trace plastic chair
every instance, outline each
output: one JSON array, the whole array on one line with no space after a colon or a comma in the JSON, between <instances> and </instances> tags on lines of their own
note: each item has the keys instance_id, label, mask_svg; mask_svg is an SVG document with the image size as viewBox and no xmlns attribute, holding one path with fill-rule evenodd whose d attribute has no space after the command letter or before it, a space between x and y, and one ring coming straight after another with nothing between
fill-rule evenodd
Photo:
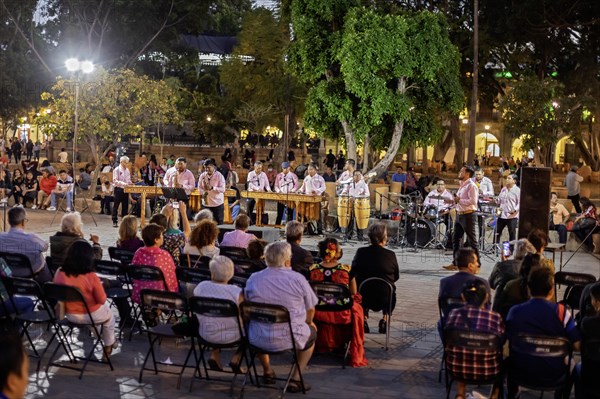
<instances>
[{"instance_id":1,"label":"plastic chair","mask_svg":"<svg viewBox=\"0 0 600 399\"><path fill-rule=\"evenodd\" d=\"M218 349L237 348L242 351L240 362L244 359L248 370L250 369L250 363L245 348L245 343L242 326L240 321L238 305L232 301L223 299L193 296L189 301L189 307L192 314L215 318L230 318L236 320L238 339L229 343L217 343L206 340L198 334L197 338L200 350L199 361L202 361L203 367L205 371L206 379L209 380L210 378L204 355L208 348ZM233 385L238 374L234 369L233 372L234 376L231 382L231 389L233 389ZM193 378L190 387L190 392L192 388ZM225 369L223 372L228 373Z\"/></svg>"},{"instance_id":2,"label":"plastic chair","mask_svg":"<svg viewBox=\"0 0 600 399\"><path fill-rule=\"evenodd\" d=\"M386 335L385 350L389 350L389 342L391 322L392 311L394 295L395 294L394 287L391 283L387 281L382 278L376 277L372 277L366 279L362 281L358 288L358 292L362 295L364 302L365 300L364 290L371 285L376 287L378 292L382 293L387 292L389 303L388 307L389 311L387 323L386 328Z\"/></svg>"},{"instance_id":3,"label":"plastic chair","mask_svg":"<svg viewBox=\"0 0 600 399\"><path fill-rule=\"evenodd\" d=\"M81 379L89 361L104 363L103 361L93 358L96 347L100 346L106 359L106 362L113 372L114 368L103 343L101 337L104 320L98 321L95 320L89 323L76 323L69 321L66 317L62 319L55 319L55 326L58 338L62 342L62 346L66 349L68 356L75 361L78 360L83 360L84 362L81 368L53 361L60 347L61 346L57 346L49 358L46 368L46 375L50 366L55 366L80 371L79 379ZM89 309L80 291L74 287L50 282L44 284L44 292L48 298L61 302L78 302L82 303L88 316L89 320L93 320ZM76 355L71 346L68 336L71 335L74 328L91 328L95 334L94 342L90 350L84 357ZM66 330L62 327L66 327Z\"/></svg>"},{"instance_id":4,"label":"plastic chair","mask_svg":"<svg viewBox=\"0 0 600 399\"><path fill-rule=\"evenodd\" d=\"M291 323L291 319L287 308L277 305L245 301L240 306L244 328L250 355L250 365L245 376L242 387L241 397L243 397L246 381L252 370L256 378L257 384L260 388L260 383L256 369L255 360L257 354L277 355L282 354L290 350L292 351L292 363L287 378L276 378L276 380L285 381L281 394L282 398L285 394L295 370L298 369L302 391L305 395L306 391L304 381L298 362L296 343ZM289 350L277 351L271 351L262 347L257 343L252 344L249 334L249 327L251 323L259 323L268 325L272 327L277 324L286 324L289 330L290 346Z\"/></svg>"},{"instance_id":5,"label":"plastic chair","mask_svg":"<svg viewBox=\"0 0 600 399\"><path fill-rule=\"evenodd\" d=\"M485 369L500 365L502 364L502 341L499 335L452 328L444 331L444 356L446 359L448 351L455 348L463 354L468 353L472 360L471 365L475 365ZM503 398L503 373L501 367L498 367L498 372L484 379L478 379L464 375L462 369L454 370L446 361L446 398L449 399L452 385L454 381L462 382L468 385L486 385L493 384L498 386L500 390L499 396ZM490 359L488 354L483 354L483 352L495 351L495 357Z\"/></svg>"},{"instance_id":6,"label":"plastic chair","mask_svg":"<svg viewBox=\"0 0 600 399\"><path fill-rule=\"evenodd\" d=\"M348 323L341 324L327 323L315 317L314 321L317 326L321 324L328 324L336 326L344 326L349 327L349 337L345 344L345 348L342 360L342 368L346 368L346 362L350 347L350 343L353 338L353 315L352 311L353 303L349 288L345 285L326 282L310 282L311 286L319 301L315 308L319 312L337 312L348 311L350 316Z\"/></svg>"},{"instance_id":7,"label":"plastic chair","mask_svg":"<svg viewBox=\"0 0 600 399\"><path fill-rule=\"evenodd\" d=\"M172 325L168 323L170 318L161 323L161 318L157 318L159 324L155 326L150 326L149 320L146 319L146 315L152 312L159 311L166 313L173 314L179 312L183 315L189 317L187 302L184 296L176 293L165 291L144 289L140 293L142 314L147 327L144 331L148 334L149 348L145 356L139 375L139 382L142 383L143 372L146 370L152 370L157 374L158 372L178 375L177 389L179 390L183 373L188 366L188 362L192 352L194 356L195 363L194 369L199 373L197 353L195 349L194 335L188 335L191 339L191 344L183 364L176 364L157 361L155 353L155 344L165 339L180 339L189 337L175 332ZM167 365L173 367L181 367L180 372L175 372L168 370L159 370L157 365ZM152 357L153 367L149 368L145 367L150 356Z\"/></svg>"}]
</instances>

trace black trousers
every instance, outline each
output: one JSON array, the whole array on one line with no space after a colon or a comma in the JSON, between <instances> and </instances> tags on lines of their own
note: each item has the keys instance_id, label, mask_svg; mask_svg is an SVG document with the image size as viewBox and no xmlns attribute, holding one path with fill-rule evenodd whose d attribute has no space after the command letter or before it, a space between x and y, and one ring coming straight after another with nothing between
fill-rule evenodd
<instances>
[{"instance_id":1,"label":"black trousers","mask_svg":"<svg viewBox=\"0 0 600 399\"><path fill-rule=\"evenodd\" d=\"M461 215L457 213L454 225L453 238L453 248L454 264L456 265L457 258L463 236L466 234L467 238L466 245L471 248L476 252L478 261L479 261L479 254L477 242L476 231L477 215L475 211L471 213Z\"/></svg>"},{"instance_id":2,"label":"black trousers","mask_svg":"<svg viewBox=\"0 0 600 399\"><path fill-rule=\"evenodd\" d=\"M212 212L214 220L215 220L218 225L219 225L223 224L224 218L224 205L222 204L214 207L210 207L206 206L204 207Z\"/></svg>"},{"instance_id":3,"label":"black trousers","mask_svg":"<svg viewBox=\"0 0 600 399\"><path fill-rule=\"evenodd\" d=\"M496 227L496 233L494 241L496 243L498 243L505 227L509 228L508 229L509 237L509 241L514 241L516 236L516 230L518 223L518 218L507 219L499 218L498 217Z\"/></svg>"},{"instance_id":4,"label":"black trousers","mask_svg":"<svg viewBox=\"0 0 600 399\"><path fill-rule=\"evenodd\" d=\"M128 213L129 195L125 193L123 188L115 187L114 190L114 203L112 213L112 218L113 222L118 222L118 210L120 204L121 206L121 217L125 217Z\"/></svg>"},{"instance_id":5,"label":"black trousers","mask_svg":"<svg viewBox=\"0 0 600 399\"><path fill-rule=\"evenodd\" d=\"M253 215L254 208L256 204L256 200L252 199L248 199L247 202L247 212L249 217L250 217L252 224L256 224L256 216Z\"/></svg>"},{"instance_id":6,"label":"black trousers","mask_svg":"<svg viewBox=\"0 0 600 399\"><path fill-rule=\"evenodd\" d=\"M277 210L276 225L280 225L281 223L284 211L286 209L286 205L284 203L278 202L277 205ZM292 208L288 206L287 208L286 215L286 222L293 220L293 210Z\"/></svg>"},{"instance_id":7,"label":"black trousers","mask_svg":"<svg viewBox=\"0 0 600 399\"><path fill-rule=\"evenodd\" d=\"M580 195L578 194L575 195L566 197L573 203L575 209L578 214L582 213L582 209L580 203Z\"/></svg>"}]
</instances>

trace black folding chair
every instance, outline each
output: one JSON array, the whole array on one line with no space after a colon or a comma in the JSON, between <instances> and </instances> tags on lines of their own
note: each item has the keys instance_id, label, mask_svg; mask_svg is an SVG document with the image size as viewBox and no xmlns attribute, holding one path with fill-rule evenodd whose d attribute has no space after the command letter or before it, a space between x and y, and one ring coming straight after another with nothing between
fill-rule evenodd
<instances>
[{"instance_id":1,"label":"black folding chair","mask_svg":"<svg viewBox=\"0 0 600 399\"><path fill-rule=\"evenodd\" d=\"M572 345L567 338L562 337L527 334L523 333L510 340L510 353L508 365L508 383L510 388L511 384L515 386L521 386L531 390L541 391L541 398L546 391L554 392L569 390L571 385L570 376L570 365L572 357ZM553 378L554 370L548 366L548 361L552 359L564 366L563 370L560 376ZM532 369L539 375L548 376L547 381L540 381L531 376ZM521 367L523 359L527 359L528 369Z\"/></svg>"},{"instance_id":2,"label":"black folding chair","mask_svg":"<svg viewBox=\"0 0 600 399\"><path fill-rule=\"evenodd\" d=\"M193 268L208 269L211 258L204 256L185 254L187 255L182 254L180 257L180 262L179 266L184 267Z\"/></svg>"},{"instance_id":3,"label":"black folding chair","mask_svg":"<svg viewBox=\"0 0 600 399\"><path fill-rule=\"evenodd\" d=\"M133 259L134 253L121 248L115 247L108 247L109 258L114 261L118 261L125 266L129 265Z\"/></svg>"},{"instance_id":4,"label":"black folding chair","mask_svg":"<svg viewBox=\"0 0 600 399\"><path fill-rule=\"evenodd\" d=\"M465 304L464 300L460 297L449 297L443 296L438 298L438 309L439 313L438 328L439 335L443 345L445 346L445 338L443 332L446 324L446 320L450 312L454 309L456 309L464 306ZM442 356L439 373L438 374L438 382L441 382L442 378L442 374L445 370L445 351Z\"/></svg>"},{"instance_id":5,"label":"black folding chair","mask_svg":"<svg viewBox=\"0 0 600 399\"><path fill-rule=\"evenodd\" d=\"M111 300L111 307L117 307L115 301L127 301L131 302L131 286L127 276L127 268L119 262L99 259L95 259L94 261L96 273L102 278L103 276L108 282L109 288L105 288L107 298ZM123 328L126 324L128 320L134 320L132 317L130 312L125 320L120 320L121 327L119 333L119 338L121 339Z\"/></svg>"},{"instance_id":6,"label":"black folding chair","mask_svg":"<svg viewBox=\"0 0 600 399\"><path fill-rule=\"evenodd\" d=\"M128 280L132 285L137 281L146 282L157 282L162 283L163 289L167 291L167 283L161 269L155 266L145 265L130 265L126 268ZM132 301L132 305L134 312L134 322L131 328L128 340L130 341L134 330L136 326L139 327L142 318L146 323L146 319L142 317L142 311L140 305Z\"/></svg>"},{"instance_id":7,"label":"black folding chair","mask_svg":"<svg viewBox=\"0 0 600 399\"><path fill-rule=\"evenodd\" d=\"M168 323L170 317L157 325L149 327L152 323L145 319L146 327L145 331L148 335L149 347L139 374L139 381L141 384L144 370L153 370L157 375L159 372L178 375L177 389L180 389L181 379L183 374L188 365L188 361L193 352L195 362L194 369L199 373L197 353L195 349L194 334L186 335L175 332L172 325ZM180 294L161 290L151 290L145 289L141 291L141 307L144 320L147 314L158 311L171 314L178 312L182 315L189 316L188 307L185 297ZM183 339L187 337L191 338L191 344L183 364L176 364L157 361L155 351L155 344L165 339ZM168 370L159 370L157 365L165 365L177 367L181 367L180 372L175 372ZM153 367L149 368L145 367L150 356L152 357ZM161 318L156 319L161 321Z\"/></svg>"},{"instance_id":8,"label":"black folding chair","mask_svg":"<svg viewBox=\"0 0 600 399\"><path fill-rule=\"evenodd\" d=\"M554 278L555 284L555 293L556 291L556 286L561 285L565 285L566 287L561 302L567 305L574 310L579 310L581 296L586 285L596 282L596 277L590 274L560 271L555 274Z\"/></svg>"},{"instance_id":9,"label":"black folding chair","mask_svg":"<svg viewBox=\"0 0 600 399\"><path fill-rule=\"evenodd\" d=\"M446 398L449 399L452 385L454 381L462 382L468 385L487 385L492 384L500 389L499 397L503 397L503 390L502 349L503 343L501 339L497 334L485 333L459 329L451 328L444 331L444 357L447 357L450 350L456 350L464 354L468 353L470 357L470 366L474 365L479 368L487 370L493 368L494 366L498 367L498 372L485 378L476 378L465 374L462 368L455 369L446 362ZM494 356L490 357L488 353L494 351Z\"/></svg>"},{"instance_id":10,"label":"black folding chair","mask_svg":"<svg viewBox=\"0 0 600 399\"><path fill-rule=\"evenodd\" d=\"M179 283L187 283L196 285L203 281L207 281L211 279L210 271L205 269L198 269L180 266L176 268L176 273Z\"/></svg>"},{"instance_id":11,"label":"black folding chair","mask_svg":"<svg viewBox=\"0 0 600 399\"><path fill-rule=\"evenodd\" d=\"M34 278L42 269L35 273L29 259L26 255L18 253L0 252L0 258L4 259L4 260L11 270L13 276L17 277L30 278Z\"/></svg>"},{"instance_id":12,"label":"black folding chair","mask_svg":"<svg viewBox=\"0 0 600 399\"><path fill-rule=\"evenodd\" d=\"M346 368L346 361L350 347L350 343L353 338L353 315L352 311L353 303L349 288L345 285L326 282L311 282L311 286L319 301L315 308L317 312L337 312L348 311L349 317L348 323L341 324L327 323L321 320L315 315L314 321L317 326L324 324L328 324L343 327L347 327L348 338L345 343L345 348L342 361L342 368Z\"/></svg>"},{"instance_id":13,"label":"black folding chair","mask_svg":"<svg viewBox=\"0 0 600 399\"><path fill-rule=\"evenodd\" d=\"M233 260L240 259L240 260L249 258L248 257L247 252L245 248L226 246L221 246L220 249L220 255L226 256L232 259Z\"/></svg>"},{"instance_id":14,"label":"black folding chair","mask_svg":"<svg viewBox=\"0 0 600 399\"><path fill-rule=\"evenodd\" d=\"M9 300L12 304L12 308L16 311L17 307L14 301L14 295L30 297L34 297L34 304L41 310L34 310L30 312L14 314L14 320L15 324L21 324L21 337L25 335L33 351L33 356L38 359L36 372L39 372L41 361L56 336L56 329L52 334L40 355L32 339L28 329L32 324L50 325L54 323L55 318L54 313L45 300L43 291L37 282L31 279L16 277L2 277L2 282L9 296Z\"/></svg>"},{"instance_id":15,"label":"black folding chair","mask_svg":"<svg viewBox=\"0 0 600 399\"><path fill-rule=\"evenodd\" d=\"M53 261L52 257L50 256L46 256L45 258L46 264L52 275L53 276L55 275L57 271L62 265L60 265Z\"/></svg>"},{"instance_id":16,"label":"black folding chair","mask_svg":"<svg viewBox=\"0 0 600 399\"><path fill-rule=\"evenodd\" d=\"M210 379L209 373L204 354L208 348L220 349L237 348L241 353L240 364L244 359L248 370L251 368L245 348L245 343L241 321L238 306L235 302L229 300L195 296L189 299L190 312L193 314L215 319L215 323L218 323L220 319L230 318L236 320L236 333L238 338L228 343L219 343L210 341L198 334L197 338L199 345L200 352L199 361L202 361L203 367L205 371L206 379ZM235 374L230 384L233 391L233 386L238 373L236 369L231 372L224 370L222 372ZM200 329L206 323L200 322ZM192 388L193 378L190 387L190 392ZM220 332L225 333L225 331Z\"/></svg>"},{"instance_id":17,"label":"black folding chair","mask_svg":"<svg viewBox=\"0 0 600 399\"><path fill-rule=\"evenodd\" d=\"M600 398L600 379L598 377L597 372L600 368L600 338L587 338L582 343L581 359L582 363L582 387L584 398L595 399Z\"/></svg>"},{"instance_id":18,"label":"black folding chair","mask_svg":"<svg viewBox=\"0 0 600 399\"><path fill-rule=\"evenodd\" d=\"M368 287L376 287L376 290L382 295L388 295L389 301L388 307L389 311L387 323L386 328L386 335L385 350L388 350L389 346L389 342L391 323L392 309L393 305L394 287L391 283L387 281L382 278L376 277L372 277L366 279L362 281L357 291L362 295L363 299L363 304L367 302L364 293Z\"/></svg>"},{"instance_id":19,"label":"black folding chair","mask_svg":"<svg viewBox=\"0 0 600 399\"><path fill-rule=\"evenodd\" d=\"M291 319L288 310L284 306L245 301L240 306L244 328L250 355L250 365L244 378L241 394L243 397L247 377L250 376L251 370L253 371L258 385L260 388L260 383L256 369L255 359L258 354L266 354L270 356L282 354L291 350L292 352L292 363L287 378L275 378L276 380L285 381L281 394L282 398L285 394L295 370L298 369L302 391L305 395L306 391L304 381L298 362L296 343L291 323ZM260 346L258 342L253 343L249 333L251 323L258 323L272 327L277 324L285 324L289 330L290 348L282 351L272 351Z\"/></svg>"},{"instance_id":20,"label":"black folding chair","mask_svg":"<svg viewBox=\"0 0 600 399\"><path fill-rule=\"evenodd\" d=\"M58 338L63 344L68 356L75 362L78 360L83 360L83 364L81 368L53 361L60 347L61 346L57 346L49 358L46 368L46 375L50 366L55 366L80 371L79 379L81 379L89 361L104 363L104 361L93 358L96 348L100 345L106 361L112 372L114 369L110 357L102 340L103 323L107 320L93 320L88 306L81 293L77 288L66 285L54 283L44 283L44 292L48 298L61 302L78 302L83 304L90 323L73 322L69 321L66 317L62 319L55 319L55 326ZM88 353L83 357L76 354L72 347L73 342L69 342L69 336L71 336L74 328L83 329L88 328L92 329L95 335L94 343ZM81 349L85 355L85 350L81 344Z\"/></svg>"}]
</instances>

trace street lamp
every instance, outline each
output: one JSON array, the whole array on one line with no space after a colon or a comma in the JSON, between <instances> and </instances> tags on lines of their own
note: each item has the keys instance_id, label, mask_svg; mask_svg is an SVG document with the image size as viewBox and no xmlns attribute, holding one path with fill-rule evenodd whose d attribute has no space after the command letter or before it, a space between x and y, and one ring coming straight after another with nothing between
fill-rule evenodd
<instances>
[{"instance_id":1,"label":"street lamp","mask_svg":"<svg viewBox=\"0 0 600 399\"><path fill-rule=\"evenodd\" d=\"M484 156L487 160L488 141L488 132L490 128L490 125L486 125L484 126L485 130L485 141Z\"/></svg>"},{"instance_id":2,"label":"street lamp","mask_svg":"<svg viewBox=\"0 0 600 399\"><path fill-rule=\"evenodd\" d=\"M76 147L78 131L78 114L79 90L80 74L83 73L85 74L90 73L94 70L94 64L90 61L80 61L75 58L71 58L66 60L65 65L67 70L75 74L75 107L74 120L73 143L73 176L75 175Z\"/></svg>"}]
</instances>

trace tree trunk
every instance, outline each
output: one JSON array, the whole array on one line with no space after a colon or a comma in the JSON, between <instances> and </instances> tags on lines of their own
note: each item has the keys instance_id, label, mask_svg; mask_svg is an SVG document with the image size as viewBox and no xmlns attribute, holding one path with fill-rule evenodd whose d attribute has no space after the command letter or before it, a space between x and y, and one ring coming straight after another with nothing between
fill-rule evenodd
<instances>
[{"instance_id":1,"label":"tree trunk","mask_svg":"<svg viewBox=\"0 0 600 399\"><path fill-rule=\"evenodd\" d=\"M351 159L357 161L357 145L353 130L347 121L342 121L342 125L344 133L347 149L346 159Z\"/></svg>"},{"instance_id":2,"label":"tree trunk","mask_svg":"<svg viewBox=\"0 0 600 399\"><path fill-rule=\"evenodd\" d=\"M369 169L370 151L370 136L371 135L367 134L364 140L363 147L363 167L361 171L363 173L364 173Z\"/></svg>"},{"instance_id":3,"label":"tree trunk","mask_svg":"<svg viewBox=\"0 0 600 399\"><path fill-rule=\"evenodd\" d=\"M95 136L89 136L84 138L90 149L93 161L95 165L95 169L93 175L92 182L90 188L90 192L95 195L97 185L97 181L99 177L99 173L101 169L101 158L105 158L110 151L110 149L114 146L114 142L108 144L102 153L102 155L100 158L99 151L99 144Z\"/></svg>"},{"instance_id":4,"label":"tree trunk","mask_svg":"<svg viewBox=\"0 0 600 399\"><path fill-rule=\"evenodd\" d=\"M441 162L450 148L452 144L453 140L453 133L454 125L458 126L458 118L453 118L451 121L451 125L445 137L439 144L435 146L433 155L432 160L434 162Z\"/></svg>"},{"instance_id":5,"label":"tree trunk","mask_svg":"<svg viewBox=\"0 0 600 399\"><path fill-rule=\"evenodd\" d=\"M464 161L464 144L463 137L461 133L459 127L454 131L452 131L453 136L455 145L455 151L453 163L458 171L462 165Z\"/></svg>"},{"instance_id":6,"label":"tree trunk","mask_svg":"<svg viewBox=\"0 0 600 399\"><path fill-rule=\"evenodd\" d=\"M378 176L382 174L393 162L398 151L402 137L403 129L404 122L402 121L395 124L392 139L387 151L383 158L367 173L367 175Z\"/></svg>"},{"instance_id":7,"label":"tree trunk","mask_svg":"<svg viewBox=\"0 0 600 399\"><path fill-rule=\"evenodd\" d=\"M285 160L287 159L287 154L292 137L295 132L296 124L296 119L295 110L292 109L288 114L287 123L285 127L287 130L287 134L284 134L282 138L275 149L273 159L272 161L276 168ZM301 157L301 154L295 154L299 157Z\"/></svg>"}]
</instances>

